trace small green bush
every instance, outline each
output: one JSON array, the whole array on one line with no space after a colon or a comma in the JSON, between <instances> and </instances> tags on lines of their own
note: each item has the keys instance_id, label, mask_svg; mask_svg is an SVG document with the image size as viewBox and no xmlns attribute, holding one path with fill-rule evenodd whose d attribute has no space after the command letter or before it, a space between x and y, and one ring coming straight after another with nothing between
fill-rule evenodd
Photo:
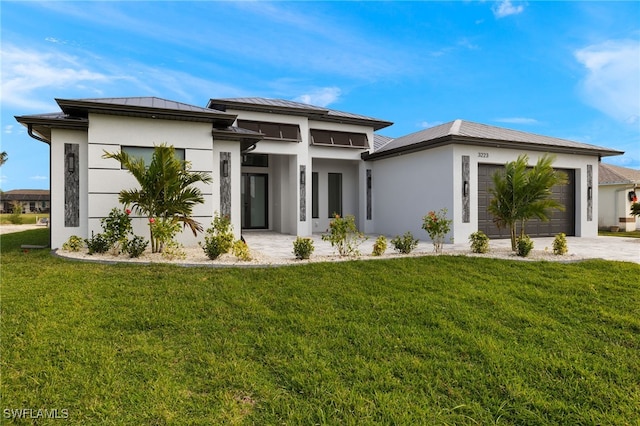
<instances>
[{"instance_id":1,"label":"small green bush","mask_svg":"<svg viewBox=\"0 0 640 426\"><path fill-rule=\"evenodd\" d=\"M124 247L127 242L128 235L132 233L132 229L131 220L129 216L130 210L121 210L117 208L113 208L107 217L100 220L103 231L103 234L109 243L110 247L116 255L121 251L124 251Z\"/></svg>"},{"instance_id":2,"label":"small green bush","mask_svg":"<svg viewBox=\"0 0 640 426\"><path fill-rule=\"evenodd\" d=\"M568 251L567 241L566 238L566 234L562 233L560 233L555 236L553 243L553 253L556 255L563 255L567 253Z\"/></svg>"},{"instance_id":3,"label":"small green bush","mask_svg":"<svg viewBox=\"0 0 640 426\"><path fill-rule=\"evenodd\" d=\"M84 246L84 240L80 237L76 235L73 235L69 237L69 239L62 245L62 249L73 252L77 252L81 250Z\"/></svg>"},{"instance_id":4,"label":"small green bush","mask_svg":"<svg viewBox=\"0 0 640 426\"><path fill-rule=\"evenodd\" d=\"M186 253L184 249L183 245L172 239L164 243L162 253L162 257L168 260L181 259L186 259Z\"/></svg>"},{"instance_id":5,"label":"small green bush","mask_svg":"<svg viewBox=\"0 0 640 426\"><path fill-rule=\"evenodd\" d=\"M88 254L90 255L96 253L100 254L105 253L109 250L111 246L109 241L102 233L94 234L92 232L92 237L85 240L86 244L88 248Z\"/></svg>"},{"instance_id":6,"label":"small green bush","mask_svg":"<svg viewBox=\"0 0 640 426\"><path fill-rule=\"evenodd\" d=\"M450 228L453 221L446 217L448 210L444 208L439 211L440 212L431 211L423 217L423 223L422 227L428 234L434 246L434 251L437 253L441 253L446 235L450 232Z\"/></svg>"},{"instance_id":7,"label":"small green bush","mask_svg":"<svg viewBox=\"0 0 640 426\"><path fill-rule=\"evenodd\" d=\"M387 241L386 237L382 235L378 237L374 243L373 248L372 255L375 256L380 256L384 254L387 248Z\"/></svg>"},{"instance_id":8,"label":"small green bush","mask_svg":"<svg viewBox=\"0 0 640 426\"><path fill-rule=\"evenodd\" d=\"M248 261L252 260L251 254L248 246L245 241L241 240L236 240L233 244L232 248L232 252L234 256L243 261Z\"/></svg>"},{"instance_id":9,"label":"small green bush","mask_svg":"<svg viewBox=\"0 0 640 426\"><path fill-rule=\"evenodd\" d=\"M146 249L148 245L148 241L143 238L144 237L138 236L133 236L135 237L125 242L123 246L123 251L129 254L129 258L138 258Z\"/></svg>"},{"instance_id":10,"label":"small green bush","mask_svg":"<svg viewBox=\"0 0 640 426\"><path fill-rule=\"evenodd\" d=\"M13 201L11 204L12 209L12 213L10 214L9 219L10 223L18 225L23 223L22 214L22 204L18 201Z\"/></svg>"},{"instance_id":11,"label":"small green bush","mask_svg":"<svg viewBox=\"0 0 640 426\"><path fill-rule=\"evenodd\" d=\"M397 236L390 241L394 246L394 250L395 250L402 254L408 254L416 248L418 244L418 240L414 238L411 232L407 232L402 236Z\"/></svg>"},{"instance_id":12,"label":"small green bush","mask_svg":"<svg viewBox=\"0 0 640 426\"><path fill-rule=\"evenodd\" d=\"M533 248L534 244L528 235L525 235L519 238L518 238L516 243L517 247L517 255L521 257L527 257L530 252Z\"/></svg>"},{"instance_id":13,"label":"small green bush","mask_svg":"<svg viewBox=\"0 0 640 426\"><path fill-rule=\"evenodd\" d=\"M340 256L356 256L360 255L358 247L367 238L357 228L355 222L355 217L352 215L348 215L343 218L336 214L329 224L329 232L322 235L322 240L330 242L332 247L336 248Z\"/></svg>"},{"instance_id":14,"label":"small green bush","mask_svg":"<svg viewBox=\"0 0 640 426\"><path fill-rule=\"evenodd\" d=\"M469 239L471 245L471 249L473 253L487 253L489 250L489 237L482 231L478 231L470 234Z\"/></svg>"},{"instance_id":15,"label":"small green bush","mask_svg":"<svg viewBox=\"0 0 640 426\"><path fill-rule=\"evenodd\" d=\"M214 260L218 258L221 255L229 252L233 246L234 236L232 230L232 226L228 217L224 216L220 216L216 213L212 222L212 226L206 230L205 240L204 244L199 243L202 248L209 259Z\"/></svg>"},{"instance_id":16,"label":"small green bush","mask_svg":"<svg viewBox=\"0 0 640 426\"><path fill-rule=\"evenodd\" d=\"M293 252L296 258L301 260L305 259L309 259L315 248L312 238L302 237L298 236L293 243Z\"/></svg>"}]
</instances>

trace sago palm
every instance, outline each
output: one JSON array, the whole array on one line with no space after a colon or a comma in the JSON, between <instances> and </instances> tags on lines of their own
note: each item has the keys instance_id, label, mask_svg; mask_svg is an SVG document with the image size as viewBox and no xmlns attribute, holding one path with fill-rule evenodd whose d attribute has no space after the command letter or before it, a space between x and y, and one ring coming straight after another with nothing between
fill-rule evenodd
<instances>
[{"instance_id":1,"label":"sago palm","mask_svg":"<svg viewBox=\"0 0 640 426\"><path fill-rule=\"evenodd\" d=\"M206 173L189 171L189 162L178 160L175 156L174 147L163 144L155 147L151 161L147 166L143 158L133 157L123 151L115 153L104 152L103 158L117 159L122 166L132 174L139 184L140 188L119 191L119 201L138 213L147 216L150 220L157 218L163 222L182 222L184 227L189 227L194 235L203 230L202 225L191 217L194 206L205 202L202 193L194 184L199 183L211 183L211 177ZM153 253L162 249L154 237L153 226L149 226Z\"/></svg>"}]
</instances>

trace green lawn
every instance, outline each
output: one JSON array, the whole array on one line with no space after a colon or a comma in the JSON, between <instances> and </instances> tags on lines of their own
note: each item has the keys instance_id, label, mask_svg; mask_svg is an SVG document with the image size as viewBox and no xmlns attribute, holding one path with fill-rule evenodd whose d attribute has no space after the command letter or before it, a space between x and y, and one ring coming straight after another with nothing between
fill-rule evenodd
<instances>
[{"instance_id":1,"label":"green lawn","mask_svg":"<svg viewBox=\"0 0 640 426\"><path fill-rule=\"evenodd\" d=\"M49 218L49 213L30 213L26 214L22 214L19 216L21 219L21 224L36 224L37 220L44 217ZM10 217L13 216L9 213L2 213L0 216L0 224L11 224Z\"/></svg>"},{"instance_id":2,"label":"green lawn","mask_svg":"<svg viewBox=\"0 0 640 426\"><path fill-rule=\"evenodd\" d=\"M598 232L599 236L610 236L623 237L640 238L640 230L630 231L622 231L614 232L603 230L602 230Z\"/></svg>"},{"instance_id":3,"label":"green lawn","mask_svg":"<svg viewBox=\"0 0 640 426\"><path fill-rule=\"evenodd\" d=\"M167 265L111 265L76 262L53 257L45 250L20 251L19 244L46 244L48 229L1 236L2 321L0 362L3 421L8 422L8 409L67 409L69 424L155 425L170 424L314 424L597 425L638 425L640 410L640 265L620 262L590 261L567 264L447 256L317 264L261 269L186 268ZM64 424L61 420L38 419L37 424ZM36 424L30 419L18 424Z\"/></svg>"}]
</instances>

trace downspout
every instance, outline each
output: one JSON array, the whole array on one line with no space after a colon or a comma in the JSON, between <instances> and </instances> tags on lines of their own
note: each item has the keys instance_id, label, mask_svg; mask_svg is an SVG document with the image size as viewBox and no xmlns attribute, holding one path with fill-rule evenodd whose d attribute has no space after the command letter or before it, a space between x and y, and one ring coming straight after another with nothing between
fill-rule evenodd
<instances>
[{"instance_id":1,"label":"downspout","mask_svg":"<svg viewBox=\"0 0 640 426\"><path fill-rule=\"evenodd\" d=\"M253 144L249 146L249 147L242 151L241 152L242 155L249 153L254 150L257 146L257 143L253 143Z\"/></svg>"},{"instance_id":2,"label":"downspout","mask_svg":"<svg viewBox=\"0 0 640 426\"><path fill-rule=\"evenodd\" d=\"M33 131L33 126L32 124L28 124L27 129L28 127L28 135L33 138L37 140L45 143L50 144L50 141L47 140L41 137L34 134Z\"/></svg>"}]
</instances>

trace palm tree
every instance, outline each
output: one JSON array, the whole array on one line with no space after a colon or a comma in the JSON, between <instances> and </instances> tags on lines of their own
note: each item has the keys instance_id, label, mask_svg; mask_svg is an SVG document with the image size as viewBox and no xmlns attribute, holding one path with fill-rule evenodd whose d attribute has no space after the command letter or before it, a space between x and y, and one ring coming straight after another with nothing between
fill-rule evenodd
<instances>
[{"instance_id":1,"label":"palm tree","mask_svg":"<svg viewBox=\"0 0 640 426\"><path fill-rule=\"evenodd\" d=\"M1 153L0 151L0 166L2 166L8 159L8 153L7 155L6 151L2 151Z\"/></svg>"},{"instance_id":2,"label":"palm tree","mask_svg":"<svg viewBox=\"0 0 640 426\"><path fill-rule=\"evenodd\" d=\"M140 185L139 189L122 190L119 194L119 201L126 206L132 206L133 210L149 218L152 252L161 252L165 237L161 235L155 235L161 231L153 232L161 223L170 227L181 222L184 227L189 227L195 236L204 229L202 225L191 217L193 207L204 202L202 192L193 185L199 182L208 183L212 181L209 174L201 172L193 172L189 170L189 163L177 159L174 154L174 147L163 144L155 147L150 164L146 165L144 159L131 156L123 151L116 153L105 152L102 158L110 158L118 160L135 178Z\"/></svg>"},{"instance_id":3,"label":"palm tree","mask_svg":"<svg viewBox=\"0 0 640 426\"><path fill-rule=\"evenodd\" d=\"M507 163L504 172L498 172L493 175L494 187L489 190L494 197L490 202L488 210L494 217L494 222L499 228L508 227L510 231L512 250L516 251L517 223L521 222L521 235L524 235L526 222L535 216L543 221L548 221L549 210L555 208L563 211L565 207L551 197L553 186L568 183L566 174L554 170L552 166L555 157L546 155L542 156L533 168L528 169L528 155L520 155L516 161Z\"/></svg>"}]
</instances>

